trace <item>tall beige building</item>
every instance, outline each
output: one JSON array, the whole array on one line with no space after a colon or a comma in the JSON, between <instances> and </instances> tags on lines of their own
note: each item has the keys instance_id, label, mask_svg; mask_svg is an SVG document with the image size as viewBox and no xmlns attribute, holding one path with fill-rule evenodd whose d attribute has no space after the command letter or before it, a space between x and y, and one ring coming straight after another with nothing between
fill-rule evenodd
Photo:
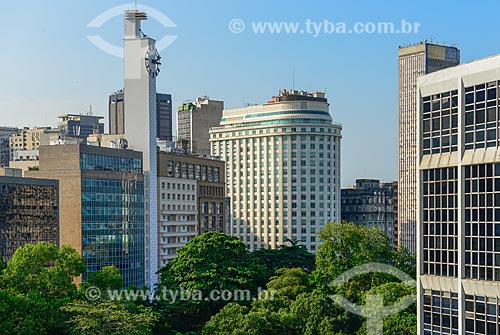
<instances>
[{"instance_id":1,"label":"tall beige building","mask_svg":"<svg viewBox=\"0 0 500 335\"><path fill-rule=\"evenodd\" d=\"M417 148L417 95L416 86L418 77L442 69L460 64L460 54L457 48L423 42L419 44L399 48L398 53L398 123L399 127L398 134L398 186L399 190L398 201L399 245L403 245L412 252L416 253L416 228L417 206L417 163L418 159Z\"/></svg>"},{"instance_id":2,"label":"tall beige building","mask_svg":"<svg viewBox=\"0 0 500 335\"><path fill-rule=\"evenodd\" d=\"M341 124L333 122L325 94L320 92L289 91L283 90L270 101L262 105L224 111L220 126L211 128L210 135L212 155L222 157L226 162L226 179L227 195L232 203L230 233L239 238L252 250L263 248L276 248L286 243L288 239L299 241L311 252L315 252L319 244L317 234L327 223L340 220L340 180Z\"/></svg>"},{"instance_id":3,"label":"tall beige building","mask_svg":"<svg viewBox=\"0 0 500 335\"><path fill-rule=\"evenodd\" d=\"M222 116L224 105L223 101L212 100L207 96L197 98L195 102L187 102L178 107L178 117L177 134L182 146L187 152L199 154L210 155L209 130L211 127L218 126Z\"/></svg>"}]
</instances>

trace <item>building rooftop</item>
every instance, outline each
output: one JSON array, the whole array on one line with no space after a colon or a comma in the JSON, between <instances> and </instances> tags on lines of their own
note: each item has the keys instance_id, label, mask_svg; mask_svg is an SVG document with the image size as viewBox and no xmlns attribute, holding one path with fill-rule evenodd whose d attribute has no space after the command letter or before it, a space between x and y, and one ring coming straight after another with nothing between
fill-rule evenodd
<instances>
[{"instance_id":1,"label":"building rooftop","mask_svg":"<svg viewBox=\"0 0 500 335\"><path fill-rule=\"evenodd\" d=\"M272 97L272 99L267 103L274 103L290 101L316 101L327 102L324 92L317 92L319 91L309 92L301 90L300 91L292 89L290 90L282 89L278 95Z\"/></svg>"},{"instance_id":2,"label":"building rooftop","mask_svg":"<svg viewBox=\"0 0 500 335\"><path fill-rule=\"evenodd\" d=\"M63 119L63 121L72 120L76 120L77 122L80 118L85 117L99 119L104 119L104 117L85 114L62 114L57 117Z\"/></svg>"}]
</instances>

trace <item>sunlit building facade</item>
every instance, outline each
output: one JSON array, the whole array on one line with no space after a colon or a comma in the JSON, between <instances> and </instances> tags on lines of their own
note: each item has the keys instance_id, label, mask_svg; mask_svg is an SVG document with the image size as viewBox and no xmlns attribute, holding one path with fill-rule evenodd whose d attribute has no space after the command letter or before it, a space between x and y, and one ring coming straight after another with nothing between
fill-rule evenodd
<instances>
[{"instance_id":1,"label":"sunlit building facade","mask_svg":"<svg viewBox=\"0 0 500 335\"><path fill-rule=\"evenodd\" d=\"M226 161L226 191L231 203L231 225L229 229L231 234L238 237L252 250L263 248L276 248L290 240L300 241L309 251L316 252L319 242L317 234L326 223L340 220L340 179L341 125L333 122L329 109L329 104L324 94L319 92L283 91L266 104L224 111L219 127L210 128L211 153Z\"/></svg>"},{"instance_id":2,"label":"sunlit building facade","mask_svg":"<svg viewBox=\"0 0 500 335\"><path fill-rule=\"evenodd\" d=\"M479 334L500 335L500 127L500 56L494 56L433 73L418 79L418 109L419 163L417 171L418 183L418 270L419 298L418 302L419 334L425 335L446 334L474 335Z\"/></svg>"}]
</instances>

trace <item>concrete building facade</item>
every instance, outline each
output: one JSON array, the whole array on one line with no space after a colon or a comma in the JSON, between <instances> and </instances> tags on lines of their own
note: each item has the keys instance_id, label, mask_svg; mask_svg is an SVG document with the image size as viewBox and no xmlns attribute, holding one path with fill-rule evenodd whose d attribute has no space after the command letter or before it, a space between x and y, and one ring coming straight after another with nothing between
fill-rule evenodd
<instances>
[{"instance_id":1,"label":"concrete building facade","mask_svg":"<svg viewBox=\"0 0 500 335\"><path fill-rule=\"evenodd\" d=\"M500 54L423 76L417 80L418 112L418 227L418 320L419 334L454 334L467 335L484 334L493 335L500 334L500 184L500 134L499 130L500 114Z\"/></svg>"},{"instance_id":2,"label":"concrete building facade","mask_svg":"<svg viewBox=\"0 0 500 335\"><path fill-rule=\"evenodd\" d=\"M159 152L158 157L158 201L159 205L158 212L158 253L159 268L163 266L177 256L177 249L183 246L189 241L198 235L211 231L225 232L225 223L226 209L224 205L225 201L225 165L223 161L173 153Z\"/></svg>"},{"instance_id":3,"label":"concrete building facade","mask_svg":"<svg viewBox=\"0 0 500 335\"><path fill-rule=\"evenodd\" d=\"M181 147L189 153L201 154L206 155L210 155L209 129L212 127L219 126L224 107L224 102L210 99L206 96L197 98L195 102L187 102L178 107L177 130L177 134Z\"/></svg>"},{"instance_id":4,"label":"concrete building facade","mask_svg":"<svg viewBox=\"0 0 500 335\"><path fill-rule=\"evenodd\" d=\"M60 196L60 221L59 240L61 244L71 245L85 258L87 270L82 277L85 282L88 278L89 274L100 270L105 266L114 265L119 269L124 281L124 288L133 285L140 288L145 282L144 177L142 173L142 154L136 151L104 148L80 144L74 145L40 146L40 170L27 172L28 177L55 179L59 181Z\"/></svg>"},{"instance_id":5,"label":"concrete building facade","mask_svg":"<svg viewBox=\"0 0 500 335\"><path fill-rule=\"evenodd\" d=\"M18 248L27 244L33 244L39 242L45 242L59 245L59 185L57 180L23 178L13 173L3 169L0 172L0 254L2 258L0 261L5 265L10 259Z\"/></svg>"},{"instance_id":6,"label":"concrete building facade","mask_svg":"<svg viewBox=\"0 0 500 335\"><path fill-rule=\"evenodd\" d=\"M8 167L11 155L10 148L10 137L11 135L15 135L20 131L18 128L10 127L0 127L0 167Z\"/></svg>"},{"instance_id":7,"label":"concrete building facade","mask_svg":"<svg viewBox=\"0 0 500 335\"><path fill-rule=\"evenodd\" d=\"M417 187L417 178L416 174L418 162L417 144L418 140L415 130L418 122L417 111L417 101L416 82L418 77L442 69L460 64L460 53L457 48L423 42L415 45L399 48L398 53L398 163L399 211L398 215L399 223L399 244L403 245L412 252L416 253Z\"/></svg>"},{"instance_id":8,"label":"concrete building facade","mask_svg":"<svg viewBox=\"0 0 500 335\"><path fill-rule=\"evenodd\" d=\"M370 227L376 227L382 230L389 238L393 246L397 246L397 182L389 183L382 183L378 180L374 179L356 179L356 186L341 190L341 218L348 222L352 222Z\"/></svg>"},{"instance_id":9,"label":"concrete building facade","mask_svg":"<svg viewBox=\"0 0 500 335\"><path fill-rule=\"evenodd\" d=\"M329 109L329 104L324 94L319 92L289 91L283 90L266 104L231 110L224 110L220 126L211 128L210 137L212 156L217 156L226 161L226 191L231 203L231 234L238 237L252 250L269 247L276 248L285 243L287 239L300 241L308 250L315 252L319 244L317 234L328 222L340 220L340 180L341 124L333 122Z\"/></svg>"},{"instance_id":10,"label":"concrete building facade","mask_svg":"<svg viewBox=\"0 0 500 335\"><path fill-rule=\"evenodd\" d=\"M156 78L159 74L160 68L160 57L156 48L156 41L145 34L141 28L141 21L147 20L147 13L135 10L126 10L124 17L124 90L125 136L128 141L129 148L143 153L143 162L145 199L146 245L146 281L148 287L155 287L157 282L158 256L158 232L157 203L158 199L157 180L157 133Z\"/></svg>"}]
</instances>

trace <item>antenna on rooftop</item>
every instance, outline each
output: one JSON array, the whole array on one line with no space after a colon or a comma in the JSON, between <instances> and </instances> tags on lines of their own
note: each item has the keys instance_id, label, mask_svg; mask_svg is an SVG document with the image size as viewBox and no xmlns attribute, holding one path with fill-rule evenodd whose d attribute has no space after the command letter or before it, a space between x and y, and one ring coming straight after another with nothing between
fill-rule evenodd
<instances>
[{"instance_id":1,"label":"antenna on rooftop","mask_svg":"<svg viewBox=\"0 0 500 335\"><path fill-rule=\"evenodd\" d=\"M138 10L138 7L137 0L135 0L135 10Z\"/></svg>"},{"instance_id":2,"label":"antenna on rooftop","mask_svg":"<svg viewBox=\"0 0 500 335\"><path fill-rule=\"evenodd\" d=\"M294 65L292 68L292 90L293 90L295 89L294 85L295 87L294 83L295 85L295 76Z\"/></svg>"}]
</instances>

